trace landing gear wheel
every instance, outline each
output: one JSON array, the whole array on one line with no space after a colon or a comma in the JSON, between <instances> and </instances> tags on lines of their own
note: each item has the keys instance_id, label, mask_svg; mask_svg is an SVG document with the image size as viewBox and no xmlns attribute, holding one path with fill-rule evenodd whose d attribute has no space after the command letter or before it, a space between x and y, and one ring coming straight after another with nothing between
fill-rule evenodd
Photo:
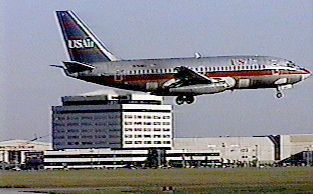
<instances>
[{"instance_id":1,"label":"landing gear wheel","mask_svg":"<svg viewBox=\"0 0 313 194\"><path fill-rule=\"evenodd\" d=\"M276 95L277 98L282 98L283 97L283 93L279 91Z\"/></svg>"},{"instance_id":2,"label":"landing gear wheel","mask_svg":"<svg viewBox=\"0 0 313 194\"><path fill-rule=\"evenodd\" d=\"M181 105L186 102L188 104L192 104L195 100L194 96L177 96L176 100L176 104Z\"/></svg>"},{"instance_id":3,"label":"landing gear wheel","mask_svg":"<svg viewBox=\"0 0 313 194\"><path fill-rule=\"evenodd\" d=\"M192 104L195 100L194 96L187 96L186 95L185 100L187 104Z\"/></svg>"},{"instance_id":4,"label":"landing gear wheel","mask_svg":"<svg viewBox=\"0 0 313 194\"><path fill-rule=\"evenodd\" d=\"M184 97L183 96L179 96L176 98L176 102L178 105L182 105L184 102Z\"/></svg>"}]
</instances>

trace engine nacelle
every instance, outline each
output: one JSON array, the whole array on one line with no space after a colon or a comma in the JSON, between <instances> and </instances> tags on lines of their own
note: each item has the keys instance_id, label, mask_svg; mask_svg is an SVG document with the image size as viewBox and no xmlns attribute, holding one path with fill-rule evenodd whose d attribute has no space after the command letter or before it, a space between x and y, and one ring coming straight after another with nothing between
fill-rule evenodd
<instances>
[{"instance_id":1,"label":"engine nacelle","mask_svg":"<svg viewBox=\"0 0 313 194\"><path fill-rule=\"evenodd\" d=\"M181 94L202 95L200 94L210 94L222 92L229 88L227 83L223 82L216 82L218 83L206 84L201 84L186 86L175 88L170 88L169 91L170 93Z\"/></svg>"}]
</instances>

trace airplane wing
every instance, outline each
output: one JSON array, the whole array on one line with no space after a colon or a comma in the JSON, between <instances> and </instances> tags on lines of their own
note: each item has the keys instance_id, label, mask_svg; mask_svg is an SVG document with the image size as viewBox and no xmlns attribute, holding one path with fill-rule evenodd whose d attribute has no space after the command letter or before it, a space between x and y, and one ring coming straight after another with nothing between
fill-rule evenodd
<instances>
[{"instance_id":1,"label":"airplane wing","mask_svg":"<svg viewBox=\"0 0 313 194\"><path fill-rule=\"evenodd\" d=\"M175 75L177 79L177 81L169 86L170 87L179 87L191 85L202 84L210 84L215 81L214 80L208 77L194 71L193 70L183 66L179 67L177 67L174 69L178 72Z\"/></svg>"},{"instance_id":2,"label":"airplane wing","mask_svg":"<svg viewBox=\"0 0 313 194\"><path fill-rule=\"evenodd\" d=\"M229 77L223 78L211 78L194 71L194 70L188 68L188 67L181 66L174 69L178 72L175 75L174 73L175 79L170 80L163 85L164 88L167 88L170 93L190 95L194 95L209 94L221 92L233 87L234 86L236 82L233 78Z\"/></svg>"}]
</instances>

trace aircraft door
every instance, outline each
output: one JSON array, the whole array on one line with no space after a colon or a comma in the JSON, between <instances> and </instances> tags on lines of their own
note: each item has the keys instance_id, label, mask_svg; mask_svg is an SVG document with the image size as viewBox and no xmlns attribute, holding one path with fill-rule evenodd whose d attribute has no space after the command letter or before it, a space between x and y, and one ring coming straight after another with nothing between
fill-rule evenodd
<instances>
[{"instance_id":1,"label":"aircraft door","mask_svg":"<svg viewBox=\"0 0 313 194\"><path fill-rule=\"evenodd\" d=\"M124 70L116 70L114 77L114 80L117 81L122 81L124 76Z\"/></svg>"}]
</instances>

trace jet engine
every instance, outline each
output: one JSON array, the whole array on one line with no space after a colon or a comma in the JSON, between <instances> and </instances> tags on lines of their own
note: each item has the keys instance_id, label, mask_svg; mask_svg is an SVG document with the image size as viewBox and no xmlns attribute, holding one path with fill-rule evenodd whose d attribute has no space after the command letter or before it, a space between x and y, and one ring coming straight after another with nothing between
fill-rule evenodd
<instances>
[{"instance_id":1,"label":"jet engine","mask_svg":"<svg viewBox=\"0 0 313 194\"><path fill-rule=\"evenodd\" d=\"M207 84L200 84L185 86L174 88L170 88L169 91L170 93L181 94L197 95L206 94L210 94L222 92L229 88L228 84L225 82L215 82L217 83Z\"/></svg>"}]
</instances>

